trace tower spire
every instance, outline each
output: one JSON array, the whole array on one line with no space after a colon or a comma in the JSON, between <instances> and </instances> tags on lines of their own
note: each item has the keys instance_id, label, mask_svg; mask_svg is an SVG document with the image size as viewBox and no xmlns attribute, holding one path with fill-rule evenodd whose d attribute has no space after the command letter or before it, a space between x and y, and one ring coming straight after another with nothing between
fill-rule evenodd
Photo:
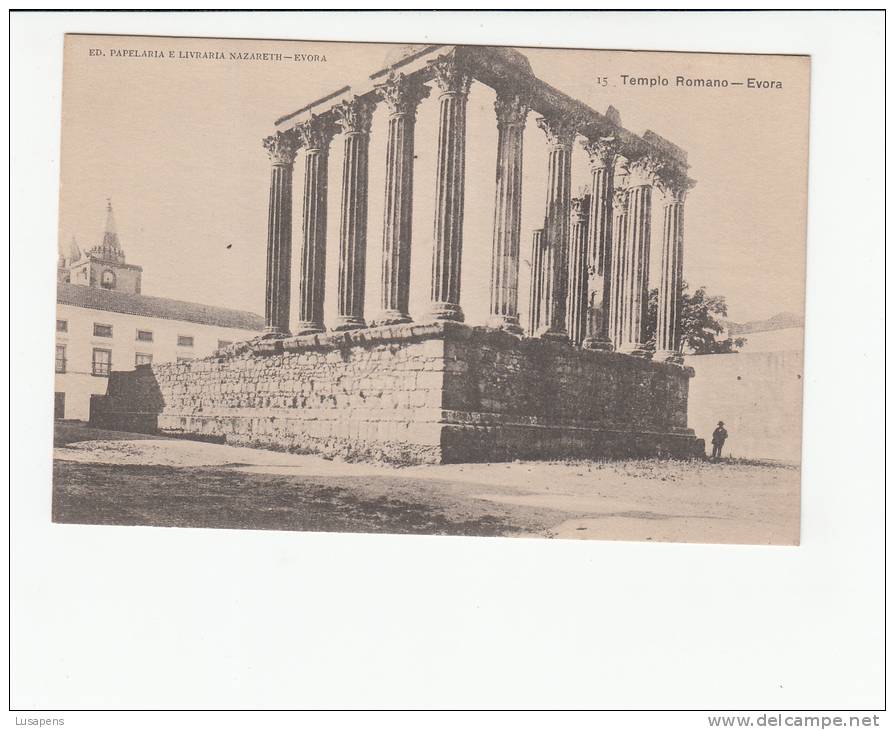
<instances>
[{"instance_id":1,"label":"tower spire","mask_svg":"<svg viewBox=\"0 0 895 730\"><path fill-rule=\"evenodd\" d=\"M76 237L73 235L69 244L68 263L71 264L81 259L82 254L76 240Z\"/></svg>"},{"instance_id":2,"label":"tower spire","mask_svg":"<svg viewBox=\"0 0 895 730\"><path fill-rule=\"evenodd\" d=\"M106 222L104 231L105 235L114 234L117 238L117 232L111 200L111 198L107 198L107 211Z\"/></svg>"},{"instance_id":3,"label":"tower spire","mask_svg":"<svg viewBox=\"0 0 895 730\"><path fill-rule=\"evenodd\" d=\"M106 216L106 220L101 244L92 248L88 253L102 260L118 263L125 264L125 256L120 244L111 199L107 197Z\"/></svg>"}]
</instances>

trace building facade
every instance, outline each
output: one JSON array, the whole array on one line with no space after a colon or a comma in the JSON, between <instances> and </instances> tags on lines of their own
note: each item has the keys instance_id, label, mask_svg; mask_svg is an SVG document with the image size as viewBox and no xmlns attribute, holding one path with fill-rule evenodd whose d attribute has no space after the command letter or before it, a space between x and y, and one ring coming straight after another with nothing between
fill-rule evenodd
<instances>
[{"instance_id":1,"label":"building facade","mask_svg":"<svg viewBox=\"0 0 895 730\"><path fill-rule=\"evenodd\" d=\"M57 270L57 299L54 414L56 418L84 420L89 419L91 395L105 395L110 373L153 363L183 361L208 355L222 347L257 336L265 324L262 317L248 312L141 294L142 267L127 263L117 235L112 207L109 202L102 242L83 254L73 238L67 254L60 254Z\"/></svg>"}]
</instances>

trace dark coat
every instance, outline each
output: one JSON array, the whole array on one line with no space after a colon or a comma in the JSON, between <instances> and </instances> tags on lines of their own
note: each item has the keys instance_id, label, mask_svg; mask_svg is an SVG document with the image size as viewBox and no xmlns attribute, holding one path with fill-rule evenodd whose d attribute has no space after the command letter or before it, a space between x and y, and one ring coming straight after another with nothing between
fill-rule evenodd
<instances>
[{"instance_id":1,"label":"dark coat","mask_svg":"<svg viewBox=\"0 0 895 730\"><path fill-rule=\"evenodd\" d=\"M712 435L712 445L719 444L723 445L728 436L728 432L724 428L719 426L714 431Z\"/></svg>"}]
</instances>

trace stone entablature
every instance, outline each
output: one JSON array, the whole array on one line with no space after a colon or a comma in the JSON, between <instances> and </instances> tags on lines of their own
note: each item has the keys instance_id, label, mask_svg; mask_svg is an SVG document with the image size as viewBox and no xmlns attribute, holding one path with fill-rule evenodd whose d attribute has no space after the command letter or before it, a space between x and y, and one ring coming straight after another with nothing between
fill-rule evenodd
<instances>
[{"instance_id":1,"label":"stone entablature","mask_svg":"<svg viewBox=\"0 0 895 730\"><path fill-rule=\"evenodd\" d=\"M573 121L577 134L588 139L614 136L618 141L620 154L632 159L651 153L675 162L686 168L687 156L684 150L649 129L640 136L621 126L619 113L612 107L603 114L536 77L523 53L511 48L496 47L443 45L420 48L370 75L365 85L346 86L274 121L277 130L287 130L312 117L329 112L343 100L355 96L377 97L376 85L393 73L398 72L427 84L436 79L436 73L445 57L452 57L461 65L467 76L499 92L524 94L531 111L545 118L568 119Z\"/></svg>"}]
</instances>

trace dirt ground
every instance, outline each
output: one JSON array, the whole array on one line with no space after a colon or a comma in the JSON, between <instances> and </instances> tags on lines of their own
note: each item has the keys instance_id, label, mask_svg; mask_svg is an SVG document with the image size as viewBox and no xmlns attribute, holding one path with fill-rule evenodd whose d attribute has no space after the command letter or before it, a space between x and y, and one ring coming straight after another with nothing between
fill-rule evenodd
<instances>
[{"instance_id":1,"label":"dirt ground","mask_svg":"<svg viewBox=\"0 0 895 730\"><path fill-rule=\"evenodd\" d=\"M529 462L401 467L339 462L317 457L118 432L100 431L75 424L57 424L54 454L53 521L66 523L393 533L764 544L799 544L799 467L780 463L733 460L719 462L646 460L603 462Z\"/></svg>"}]
</instances>

